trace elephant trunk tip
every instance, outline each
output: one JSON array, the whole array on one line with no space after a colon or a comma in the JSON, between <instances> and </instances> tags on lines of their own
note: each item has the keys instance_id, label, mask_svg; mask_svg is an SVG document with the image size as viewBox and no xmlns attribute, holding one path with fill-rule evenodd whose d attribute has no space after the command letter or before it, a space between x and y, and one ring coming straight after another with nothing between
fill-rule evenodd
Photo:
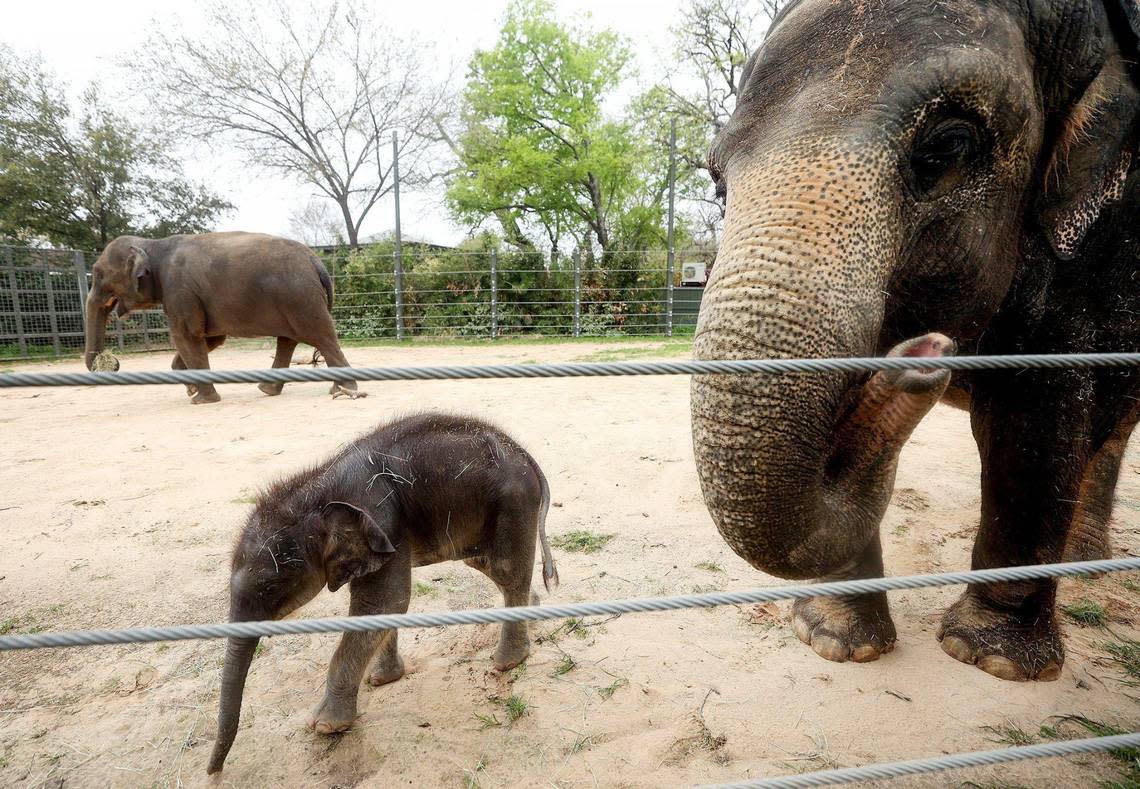
<instances>
[{"instance_id":1,"label":"elephant trunk tip","mask_svg":"<svg viewBox=\"0 0 1140 789\"><path fill-rule=\"evenodd\" d=\"M259 640L256 636L252 638L231 637L228 641L225 662L222 674L218 728L215 744L207 769L207 774L213 774L221 771L227 756L236 738L239 723L243 689L256 646ZM236 617L234 621L247 620L254 617Z\"/></svg>"},{"instance_id":2,"label":"elephant trunk tip","mask_svg":"<svg viewBox=\"0 0 1140 789\"><path fill-rule=\"evenodd\" d=\"M886 375L888 382L900 390L913 394L918 394L946 387L952 374L949 370L933 368L920 368L916 369L891 371ZM951 338L939 333L929 333L904 342L896 346L888 353L888 357L919 358L937 358L955 356L957 352L957 345Z\"/></svg>"},{"instance_id":3,"label":"elephant trunk tip","mask_svg":"<svg viewBox=\"0 0 1140 789\"><path fill-rule=\"evenodd\" d=\"M206 771L208 775L213 775L222 771L226 757L230 748L230 744L223 745L222 741L218 741L213 751Z\"/></svg>"}]
</instances>

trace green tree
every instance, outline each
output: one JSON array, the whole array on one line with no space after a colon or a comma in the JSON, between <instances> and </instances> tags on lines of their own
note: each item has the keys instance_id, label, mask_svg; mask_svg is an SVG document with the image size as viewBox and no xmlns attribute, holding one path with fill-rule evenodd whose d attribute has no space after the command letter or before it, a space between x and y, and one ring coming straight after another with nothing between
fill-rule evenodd
<instances>
[{"instance_id":1,"label":"green tree","mask_svg":"<svg viewBox=\"0 0 1140 789\"><path fill-rule=\"evenodd\" d=\"M556 21L551 0L512 0L495 48L477 52L471 61L464 99L463 130L450 142L459 162L447 189L448 204L457 219L477 226L492 216L500 222L507 242L523 250L533 249L533 234L542 233L552 249L558 251L566 240L607 253L618 245L628 211L646 206L647 149L628 121L608 118L602 108L609 95L631 72L631 53L626 41L611 31L598 32Z\"/></svg>"},{"instance_id":2,"label":"green tree","mask_svg":"<svg viewBox=\"0 0 1140 789\"><path fill-rule=\"evenodd\" d=\"M0 49L0 237L25 243L47 242L59 246L87 249L99 248L118 235L130 233L154 236L209 230L230 204L186 178L160 135L107 108L95 85L86 90L74 110L38 60L22 60L7 49Z\"/></svg>"},{"instance_id":3,"label":"green tree","mask_svg":"<svg viewBox=\"0 0 1140 789\"><path fill-rule=\"evenodd\" d=\"M735 108L743 69L748 58L758 45L769 23L786 3L781 0L686 0L671 30L676 57L668 61L664 80L634 100L631 114L642 120L658 151L667 150L669 121L677 122L678 195L690 208L691 219L710 239L715 239L724 209L714 197L708 175L707 155L710 141L727 123Z\"/></svg>"}]
</instances>

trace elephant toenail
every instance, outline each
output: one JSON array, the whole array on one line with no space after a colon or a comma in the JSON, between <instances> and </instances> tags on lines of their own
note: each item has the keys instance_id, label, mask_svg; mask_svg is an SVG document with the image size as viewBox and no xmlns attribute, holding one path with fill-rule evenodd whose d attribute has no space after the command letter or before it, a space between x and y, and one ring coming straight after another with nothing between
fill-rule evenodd
<instances>
[{"instance_id":1,"label":"elephant toenail","mask_svg":"<svg viewBox=\"0 0 1140 789\"><path fill-rule=\"evenodd\" d=\"M851 659L855 662L862 663L878 660L882 653L872 645L861 645L854 649L851 655Z\"/></svg>"},{"instance_id":2,"label":"elephant toenail","mask_svg":"<svg viewBox=\"0 0 1140 789\"><path fill-rule=\"evenodd\" d=\"M956 636L946 636L942 639L941 644L943 651L955 659L965 663L972 664L976 663L977 659L969 645L966 641Z\"/></svg>"},{"instance_id":3,"label":"elephant toenail","mask_svg":"<svg viewBox=\"0 0 1140 789\"><path fill-rule=\"evenodd\" d=\"M845 662L848 658L850 653L847 647L839 640L833 637L825 635L817 635L811 638L810 645L815 652L825 659L836 662Z\"/></svg>"},{"instance_id":4,"label":"elephant toenail","mask_svg":"<svg viewBox=\"0 0 1140 789\"><path fill-rule=\"evenodd\" d=\"M813 628L809 626L807 622L797 616L793 621L793 629L797 637L804 643L810 645L812 642L812 632Z\"/></svg>"},{"instance_id":5,"label":"elephant toenail","mask_svg":"<svg viewBox=\"0 0 1140 789\"><path fill-rule=\"evenodd\" d=\"M1055 681L1061 677L1061 666L1056 663L1049 663L1037 674L1036 679L1039 681Z\"/></svg>"},{"instance_id":6,"label":"elephant toenail","mask_svg":"<svg viewBox=\"0 0 1140 789\"><path fill-rule=\"evenodd\" d=\"M1029 678L1016 664L1007 658L997 655L988 655L981 658L977 664L978 668L1000 679L1012 681L1025 681Z\"/></svg>"}]
</instances>

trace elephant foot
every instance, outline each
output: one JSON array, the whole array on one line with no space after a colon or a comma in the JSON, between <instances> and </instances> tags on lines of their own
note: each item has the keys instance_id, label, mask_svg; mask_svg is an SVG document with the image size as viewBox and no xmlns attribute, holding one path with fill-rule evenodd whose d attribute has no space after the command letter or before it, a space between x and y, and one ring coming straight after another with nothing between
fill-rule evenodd
<instances>
[{"instance_id":1,"label":"elephant foot","mask_svg":"<svg viewBox=\"0 0 1140 789\"><path fill-rule=\"evenodd\" d=\"M493 657L493 664L498 671L503 672L511 670L524 662L530 654L530 640L525 631L521 634L502 635Z\"/></svg>"},{"instance_id":2,"label":"elephant foot","mask_svg":"<svg viewBox=\"0 0 1140 789\"><path fill-rule=\"evenodd\" d=\"M191 398L191 404L202 404L215 403L221 400L220 396L215 390L203 390L199 389Z\"/></svg>"},{"instance_id":3,"label":"elephant foot","mask_svg":"<svg viewBox=\"0 0 1140 789\"><path fill-rule=\"evenodd\" d=\"M374 667L373 672L369 675L368 680L369 684L373 686L381 686L401 679L405 673L405 667L402 658L397 654L394 659L384 659L378 660Z\"/></svg>"},{"instance_id":4,"label":"elephant foot","mask_svg":"<svg viewBox=\"0 0 1140 789\"><path fill-rule=\"evenodd\" d=\"M1060 678L1064 657L1062 641L1052 613L1037 610L1026 615L996 609L972 590L968 590L944 615L937 634L943 650L952 657L964 663L972 664L997 678L1014 681L1052 681Z\"/></svg>"},{"instance_id":5,"label":"elephant foot","mask_svg":"<svg viewBox=\"0 0 1140 789\"><path fill-rule=\"evenodd\" d=\"M793 627L797 636L823 658L837 662L853 661L862 663L876 660L893 649L896 639L896 631L890 616L886 595L881 593L847 597L797 599L793 609Z\"/></svg>"},{"instance_id":6,"label":"elephant foot","mask_svg":"<svg viewBox=\"0 0 1140 789\"><path fill-rule=\"evenodd\" d=\"M367 393L356 390L355 385L350 389L338 383L334 383L330 389L329 394L335 399L341 397L347 397L352 400L363 398L367 397Z\"/></svg>"},{"instance_id":7,"label":"elephant foot","mask_svg":"<svg viewBox=\"0 0 1140 789\"><path fill-rule=\"evenodd\" d=\"M270 383L266 382L258 385L258 389L265 394L269 396L276 396L282 394L284 383Z\"/></svg>"},{"instance_id":8,"label":"elephant foot","mask_svg":"<svg viewBox=\"0 0 1140 789\"><path fill-rule=\"evenodd\" d=\"M330 697L326 696L322 703L318 705L311 715L308 724L309 728L319 734L328 735L344 732L351 728L357 717L355 701L351 704L341 703Z\"/></svg>"}]
</instances>

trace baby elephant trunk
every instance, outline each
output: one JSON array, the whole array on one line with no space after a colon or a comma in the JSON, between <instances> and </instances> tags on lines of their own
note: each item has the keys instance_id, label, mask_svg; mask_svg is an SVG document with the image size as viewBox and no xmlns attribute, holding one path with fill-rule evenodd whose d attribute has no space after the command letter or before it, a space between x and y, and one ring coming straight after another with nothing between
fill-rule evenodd
<instances>
[{"instance_id":1,"label":"baby elephant trunk","mask_svg":"<svg viewBox=\"0 0 1140 789\"><path fill-rule=\"evenodd\" d=\"M238 727L244 686L250 665L259 639L255 637L251 638L230 637L228 641L222 678L217 738L207 770L207 774L214 774L222 770L226 758L235 739Z\"/></svg>"}]
</instances>

